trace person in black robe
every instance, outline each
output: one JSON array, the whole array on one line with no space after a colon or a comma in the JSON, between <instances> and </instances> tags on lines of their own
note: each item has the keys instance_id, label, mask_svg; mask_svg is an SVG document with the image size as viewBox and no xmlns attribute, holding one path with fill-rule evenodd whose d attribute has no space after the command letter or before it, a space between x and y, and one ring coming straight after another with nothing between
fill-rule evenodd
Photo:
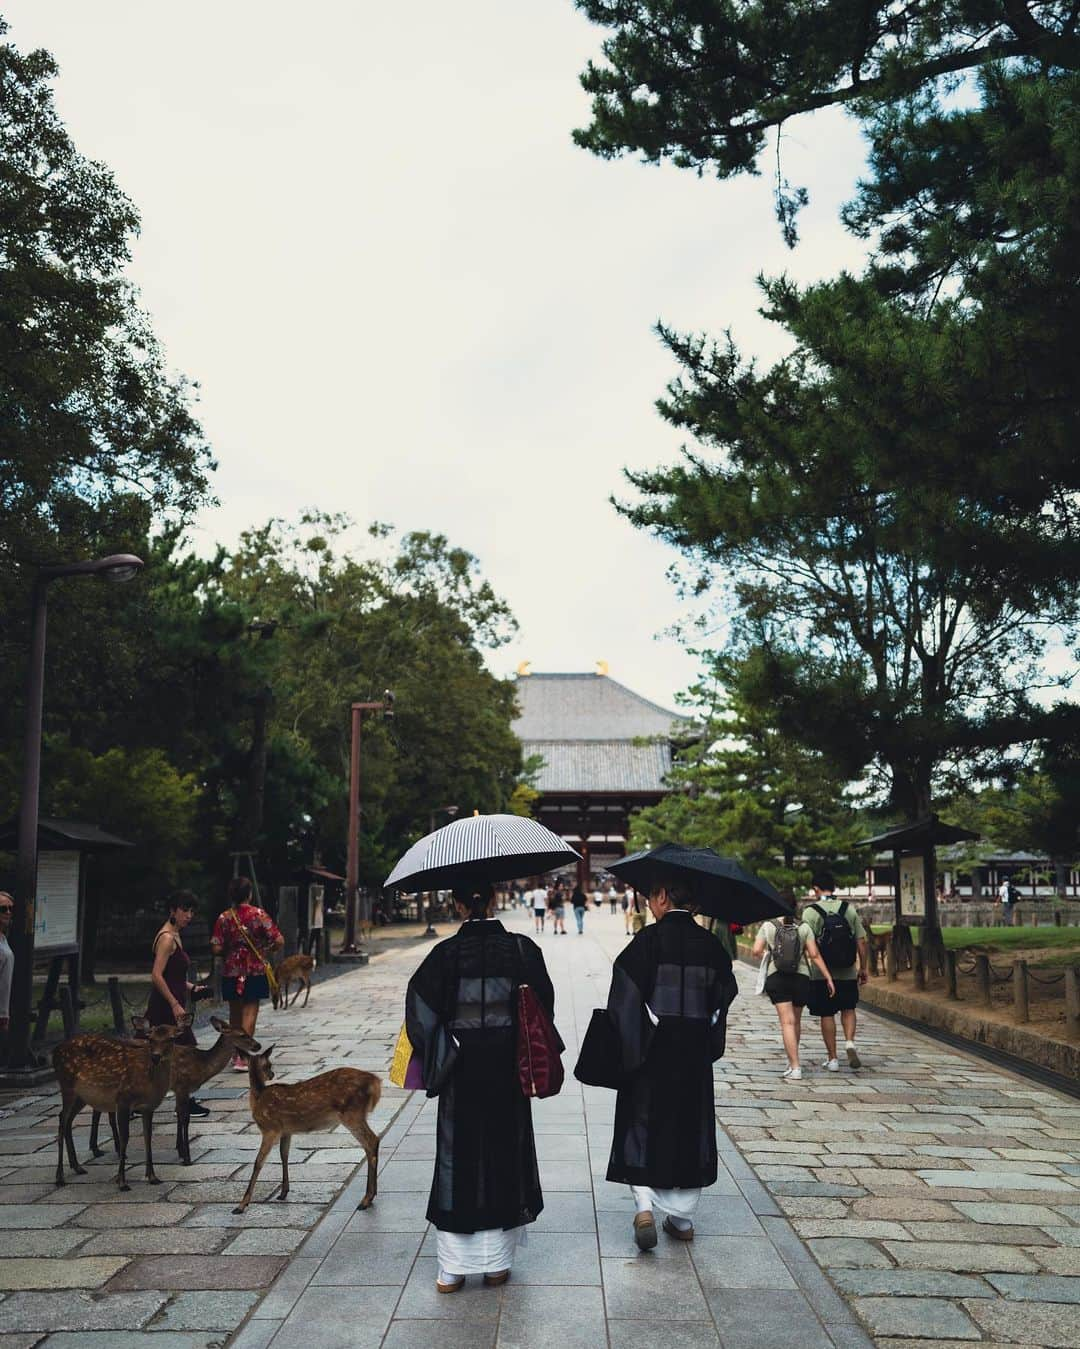
<instances>
[{"instance_id":1,"label":"person in black robe","mask_svg":"<svg viewBox=\"0 0 1080 1349\"><path fill-rule=\"evenodd\" d=\"M536 1220L543 1206L529 1100L522 1092L518 1075L515 1007L518 984L528 983L550 1017L554 1012L554 992L540 948L529 938L510 934L491 914L493 899L490 886L456 888L453 895L463 923L456 935L436 945L410 980L406 995L406 1027L411 1044L423 1062L428 1094L439 1097L435 1168L426 1217L438 1228L439 1292L456 1292L470 1273L482 1273L488 1287L504 1283L509 1275L518 1228Z\"/></svg>"},{"instance_id":2,"label":"person in black robe","mask_svg":"<svg viewBox=\"0 0 1080 1349\"><path fill-rule=\"evenodd\" d=\"M615 961L607 1008L618 1035L624 1081L617 1094L614 1135L606 1179L631 1185L636 1200L635 1240L642 1251L657 1244L654 1207L665 1211L664 1230L678 1240L693 1240L692 1218L703 1188L715 1182L717 1174L716 1127L712 1063L724 1054L727 1009L738 992L730 957L717 938L696 923L677 888L655 888L647 901L655 923L641 931Z\"/></svg>"}]
</instances>

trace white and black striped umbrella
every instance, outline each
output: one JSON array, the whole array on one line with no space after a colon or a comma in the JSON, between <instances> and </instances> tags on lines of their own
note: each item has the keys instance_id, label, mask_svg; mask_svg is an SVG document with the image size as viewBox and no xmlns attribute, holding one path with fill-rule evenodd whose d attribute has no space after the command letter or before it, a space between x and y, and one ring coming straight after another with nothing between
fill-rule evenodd
<instances>
[{"instance_id":1,"label":"white and black striped umbrella","mask_svg":"<svg viewBox=\"0 0 1080 1349\"><path fill-rule=\"evenodd\" d=\"M579 854L555 833L530 818L504 814L473 816L455 820L421 839L404 854L385 881L384 890L397 889L409 892L446 888L468 881L494 882L539 874L580 859Z\"/></svg>"}]
</instances>

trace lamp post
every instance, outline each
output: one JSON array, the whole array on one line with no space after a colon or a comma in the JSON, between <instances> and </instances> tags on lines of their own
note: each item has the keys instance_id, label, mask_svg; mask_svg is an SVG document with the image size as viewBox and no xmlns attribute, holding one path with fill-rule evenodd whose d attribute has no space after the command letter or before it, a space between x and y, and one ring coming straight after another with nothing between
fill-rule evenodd
<instances>
[{"instance_id":1,"label":"lamp post","mask_svg":"<svg viewBox=\"0 0 1080 1349\"><path fill-rule=\"evenodd\" d=\"M456 805L447 805L435 809L429 813L429 833L433 833L436 827L435 822L437 815L445 813L449 816L448 823L455 818L460 808ZM427 924L424 935L427 936L438 934L433 924L431 914L432 910L430 902L426 906L426 914ZM418 898L418 910L420 906Z\"/></svg>"},{"instance_id":2,"label":"lamp post","mask_svg":"<svg viewBox=\"0 0 1080 1349\"><path fill-rule=\"evenodd\" d=\"M346 900L346 922L344 942L340 954L353 955L358 953L356 938L359 865L359 814L360 746L362 718L365 712L380 711L385 721L393 718L395 697L392 691L386 690L381 701L356 702L351 705L351 740L349 809L347 837Z\"/></svg>"},{"instance_id":3,"label":"lamp post","mask_svg":"<svg viewBox=\"0 0 1080 1349\"><path fill-rule=\"evenodd\" d=\"M8 1057L8 1068L29 1070L37 1066L31 1047L33 984L33 963L36 911L37 847L47 603L47 587L51 581L76 576L93 576L105 581L120 582L132 580L145 565L139 557L122 553L90 561L39 567L33 589L31 634L27 679L23 762L19 812L14 914L10 936L14 959Z\"/></svg>"}]
</instances>

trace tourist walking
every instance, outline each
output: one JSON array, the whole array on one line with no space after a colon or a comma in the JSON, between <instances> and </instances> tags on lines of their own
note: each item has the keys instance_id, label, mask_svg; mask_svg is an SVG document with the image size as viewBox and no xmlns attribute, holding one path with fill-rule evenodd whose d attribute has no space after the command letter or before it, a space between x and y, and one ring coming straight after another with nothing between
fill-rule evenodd
<instances>
[{"instance_id":1,"label":"tourist walking","mask_svg":"<svg viewBox=\"0 0 1080 1349\"><path fill-rule=\"evenodd\" d=\"M575 887L571 897L577 931L578 935L583 935L583 928L586 909L588 900L579 882Z\"/></svg>"},{"instance_id":2,"label":"tourist walking","mask_svg":"<svg viewBox=\"0 0 1080 1349\"><path fill-rule=\"evenodd\" d=\"M615 915L618 897L619 896L613 883L608 890L608 898L610 906L610 912L613 917Z\"/></svg>"},{"instance_id":3,"label":"tourist walking","mask_svg":"<svg viewBox=\"0 0 1080 1349\"><path fill-rule=\"evenodd\" d=\"M425 1083L429 1096L438 1095L435 1166L426 1217L437 1228L438 1292L459 1291L469 1274L482 1274L487 1287L507 1282L520 1227L535 1221L543 1207L529 1100L520 1089L514 1009L518 984L528 983L548 1014L554 1016L554 993L540 949L531 939L510 934L492 914L492 891L486 884L454 888L454 901L463 923L456 934L434 946L409 983L406 996L406 1028L413 1050L428 1067L444 1043L442 1081Z\"/></svg>"},{"instance_id":4,"label":"tourist walking","mask_svg":"<svg viewBox=\"0 0 1080 1349\"><path fill-rule=\"evenodd\" d=\"M618 1088L613 1141L606 1179L631 1186L635 1203L634 1237L641 1251L657 1245L655 1211L664 1212L663 1230L676 1241L693 1240L693 1219L703 1188L715 1182L717 1171L716 1127L712 1063L724 1053L727 1009L737 992L730 959L717 940L695 922L686 906L687 897L675 885L653 888L647 904L656 922L645 929L616 957L607 1007L618 1037L624 1083Z\"/></svg>"},{"instance_id":5,"label":"tourist walking","mask_svg":"<svg viewBox=\"0 0 1080 1349\"><path fill-rule=\"evenodd\" d=\"M808 1012L820 1019L821 1031L826 1050L826 1059L822 1066L829 1071L838 1072L836 1014L840 1014L845 1040L845 1053L849 1067L856 1069L862 1066L855 1043L860 986L868 981L868 940L861 917L853 905L835 895L835 880L829 872L821 872L814 876L812 883L814 899L803 907L802 919L811 930L824 963L833 979L835 990L831 996L817 966L812 968Z\"/></svg>"},{"instance_id":6,"label":"tourist walking","mask_svg":"<svg viewBox=\"0 0 1080 1349\"><path fill-rule=\"evenodd\" d=\"M761 958L757 991L767 994L777 1011L788 1066L781 1075L790 1080L799 1080L803 1077L799 1055L802 1011L810 999L810 965L818 969L831 995L836 994L833 979L820 955L812 930L806 922L786 916L779 920L767 920L759 927L752 949L752 956ZM794 902L789 890L780 894L786 902Z\"/></svg>"},{"instance_id":7,"label":"tourist walking","mask_svg":"<svg viewBox=\"0 0 1080 1349\"><path fill-rule=\"evenodd\" d=\"M538 883L530 893L530 900L534 917L534 928L536 933L542 935L544 931L545 920L548 904L548 893L546 888Z\"/></svg>"},{"instance_id":8,"label":"tourist walking","mask_svg":"<svg viewBox=\"0 0 1080 1349\"><path fill-rule=\"evenodd\" d=\"M553 935L566 935L565 922L565 893L560 880L549 891L548 905L552 920Z\"/></svg>"},{"instance_id":9,"label":"tourist walking","mask_svg":"<svg viewBox=\"0 0 1080 1349\"><path fill-rule=\"evenodd\" d=\"M237 877L230 882L228 890L228 907L216 920L210 946L215 955L223 955L222 995L229 1005L230 1025L254 1036L261 1000L270 996L267 968L269 954L284 947L284 938L270 916L261 908L251 903L252 886L249 878ZM237 1054L232 1065L235 1070L247 1072L247 1061Z\"/></svg>"}]
</instances>

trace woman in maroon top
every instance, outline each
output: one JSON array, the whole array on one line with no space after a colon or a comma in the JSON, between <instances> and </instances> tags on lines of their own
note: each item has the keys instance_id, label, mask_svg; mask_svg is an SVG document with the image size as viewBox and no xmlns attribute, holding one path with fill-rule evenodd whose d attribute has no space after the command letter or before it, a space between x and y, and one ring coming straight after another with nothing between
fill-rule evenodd
<instances>
[{"instance_id":1,"label":"woman in maroon top","mask_svg":"<svg viewBox=\"0 0 1080 1349\"><path fill-rule=\"evenodd\" d=\"M183 945L181 934L193 918L197 905L196 897L188 890L180 890L168 900L169 917L155 937L152 950L154 958L151 976L151 988L146 1014L150 1026L179 1024L185 1016L189 997L206 988L191 983L188 978L190 959ZM197 1041L189 1025L176 1035L175 1044L195 1046ZM198 1102L191 1100L192 1114L203 1116L210 1112Z\"/></svg>"},{"instance_id":2,"label":"woman in maroon top","mask_svg":"<svg viewBox=\"0 0 1080 1349\"><path fill-rule=\"evenodd\" d=\"M264 965L273 952L284 947L284 937L266 911L249 902L252 891L251 880L238 876L229 883L228 908L217 918L210 945L215 954L223 955L222 995L229 1004L231 1026L241 1028L254 1037L260 1001L270 993ZM247 1061L237 1056L232 1067L239 1071L247 1071Z\"/></svg>"}]
</instances>

